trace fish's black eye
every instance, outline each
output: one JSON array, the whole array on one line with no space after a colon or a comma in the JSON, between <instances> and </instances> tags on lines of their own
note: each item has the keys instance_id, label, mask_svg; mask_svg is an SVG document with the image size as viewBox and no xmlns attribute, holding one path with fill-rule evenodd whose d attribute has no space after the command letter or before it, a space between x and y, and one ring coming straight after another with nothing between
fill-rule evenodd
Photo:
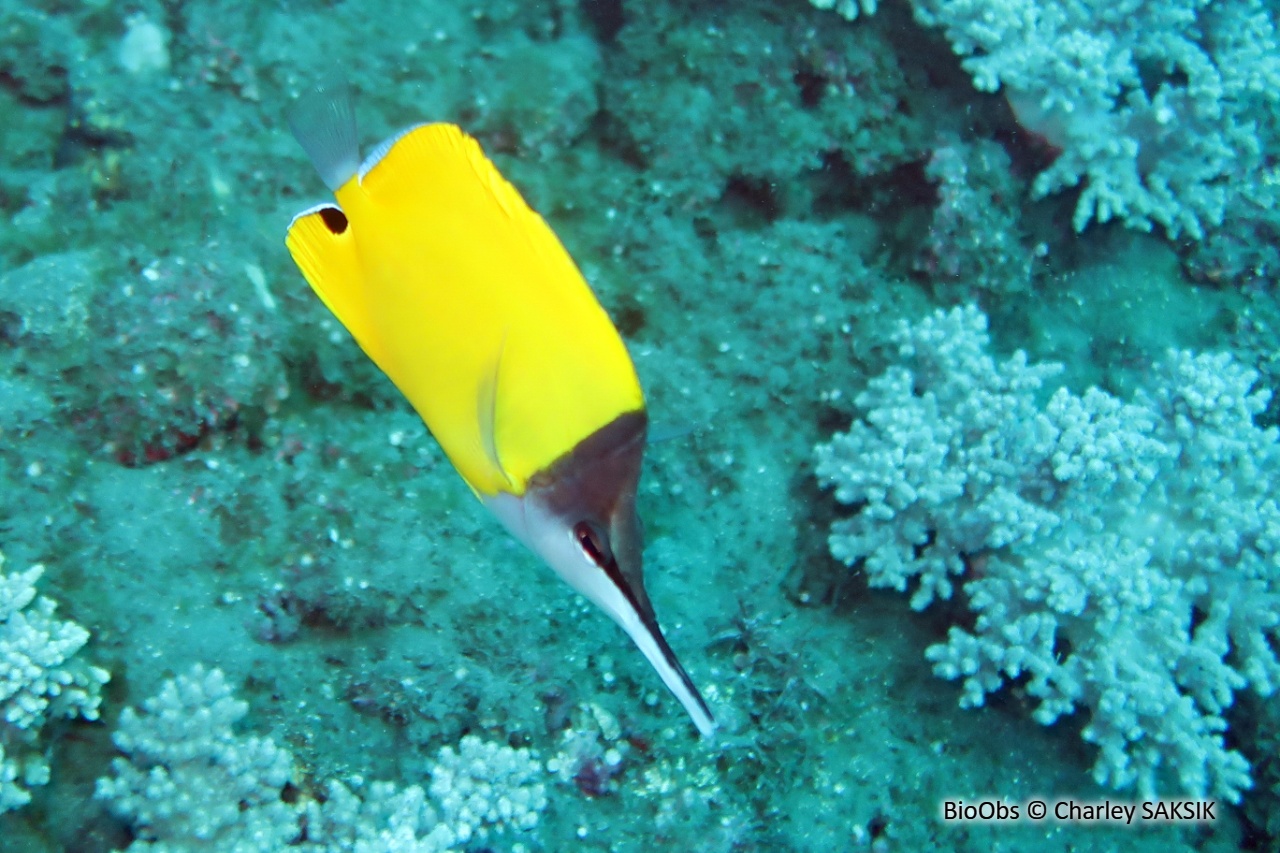
<instances>
[{"instance_id":1,"label":"fish's black eye","mask_svg":"<svg viewBox=\"0 0 1280 853\"><path fill-rule=\"evenodd\" d=\"M611 564L613 559L608 546L607 540L596 526L587 521L583 521L574 526L573 533L575 538L582 550L597 566L604 568Z\"/></svg>"},{"instance_id":2,"label":"fish's black eye","mask_svg":"<svg viewBox=\"0 0 1280 853\"><path fill-rule=\"evenodd\" d=\"M341 235L347 230L348 224L348 219L344 212L339 208L334 206L326 206L319 209L319 214L323 222L330 232L335 235Z\"/></svg>"}]
</instances>

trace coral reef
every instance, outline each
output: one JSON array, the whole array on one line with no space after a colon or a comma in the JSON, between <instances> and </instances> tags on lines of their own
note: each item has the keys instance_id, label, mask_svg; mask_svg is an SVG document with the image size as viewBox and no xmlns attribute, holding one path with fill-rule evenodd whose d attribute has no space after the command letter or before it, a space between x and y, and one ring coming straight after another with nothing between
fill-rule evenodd
<instances>
[{"instance_id":1,"label":"coral reef","mask_svg":"<svg viewBox=\"0 0 1280 853\"><path fill-rule=\"evenodd\" d=\"M847 20L855 20L861 15L865 16L874 14L878 5L877 0L809 0L815 9L832 10Z\"/></svg>"},{"instance_id":2,"label":"coral reef","mask_svg":"<svg viewBox=\"0 0 1280 853\"><path fill-rule=\"evenodd\" d=\"M46 597L36 595L35 584L45 569L38 564L20 573L0 573L0 813L28 804L32 787L48 783L50 771L40 740L42 729L52 720L63 719L98 720L102 686L108 681L110 674L76 656L90 636L79 624L55 618L56 603ZM5 557L0 553L0 571Z\"/></svg>"},{"instance_id":3,"label":"coral reef","mask_svg":"<svg viewBox=\"0 0 1280 853\"><path fill-rule=\"evenodd\" d=\"M543 771L542 765L532 757L528 749L514 749L509 746L485 741L474 734L462 737L456 749L447 745L439 751L428 790L441 807L444 819L461 843L466 843L474 835L483 840L493 833L507 829L530 830L537 826L539 814L547 805L545 786L537 780Z\"/></svg>"},{"instance_id":4,"label":"coral reef","mask_svg":"<svg viewBox=\"0 0 1280 853\"><path fill-rule=\"evenodd\" d=\"M1240 689L1269 697L1280 683L1280 664L1273 649L1280 626L1280 507L1267 491L1280 471L1278 431L1254 425L1270 394L1252 390L1258 376L1225 354L1199 355L1174 350L1152 371L1151 388L1128 404L1095 387L1078 396L1063 388L1041 402L1056 364L1030 364L1020 351L1001 364L989 355L985 318L971 306L902 325L895 337L900 361L872 380L855 401L863 418L818 450L818 476L854 514L833 524L829 545L836 558L865 570L872 586L911 587L915 609L951 596L958 577L975 618L926 651L938 675L963 681L962 705L975 705L1012 680L1037 701L1033 717L1046 726L1079 707L1089 714L1083 737L1100 748L1093 776L1116 789L1136 786L1144 798L1172 790L1237 800L1250 785L1245 757L1225 741L1226 712Z\"/></svg>"},{"instance_id":5,"label":"coral reef","mask_svg":"<svg viewBox=\"0 0 1280 853\"><path fill-rule=\"evenodd\" d=\"M1241 0L1139 4L1123 39L1173 34L1169 55L1199 45L1210 65L1184 68L1145 51L1132 65L1141 81L1094 103L1119 152L1138 136L1137 177L1162 177L1217 132L1242 156L1216 178L1217 154L1139 192L1110 148L1083 165L1093 113L1056 128L1007 95L1021 82L1057 98L1092 82L1067 73L1085 9L1108 21L1131 7L1062 2L945 6L953 24L921 26L909 5L862 0L703 2L386 0L376 4L0 1L0 529L11 566L45 566L38 588L61 606L45 618L37 595L19 612L56 642L72 618L94 636L63 668L90 656L113 672L109 686L65 687L30 730L0 722L0 789L30 805L0 813L0 846L21 853L202 846L192 829L276 850L605 849L616 852L948 847L1226 849L1274 844L1274 737L1249 724L1268 678L1265 581L1237 595L1228 562L1263 576L1265 496L1242 482L1247 465L1206 455L1218 423L1169 439L1166 413L1190 405L1156 394L1155 383L1252 366L1277 385L1275 126L1274 92L1248 89L1270 69L1275 9ZM483 513L410 407L305 286L281 244L290 217L326 195L285 127L289 101L335 72L356 92L363 149L417 121L458 121L556 229L624 336L642 378L653 426L641 492L649 588L669 639L713 704L721 732L700 743L617 628L570 594ZM958 600L913 620L906 597L867 589L826 547L831 517L864 524L821 492L806 466L815 445L862 413L849 391L897 360L896 321L976 298L1009 342L1034 347L1036 359L971 371L974 383L1000 382L949 427L902 408L902 459L935 503L900 513L958 559L867 524L887 580ZM948 824L935 820L939 798L961 794L1107 796L1079 770L1091 744L1062 742L1089 717L1113 784L1159 755L1158 788L1176 790L1182 770L1230 790L1236 749L1253 765L1244 805L1199 828ZM990 11L994 31L1038 40L1022 77L1014 40L993 46L1000 92L976 92L956 40ZM1109 193L1133 193L1155 235L1119 227L1071 229L1075 193L1096 185L1092 220ZM1143 652L1151 701L1089 665L1162 625L1169 631ZM1054 625L1054 667L1017 656L1038 641L992 633L998 623ZM109 721L128 706L117 752L108 727L60 717L73 688ZM1232 351L1235 367L1202 361L1149 368L1168 348ZM211 794L203 816L190 787L216 780L247 795L243 814ZM1052 437L1068 481L1026 473L1018 462L1047 452ZM1150 619L1107 632L1102 603L1123 611L1151 600ZM472 755L528 782L514 797L473 768ZM1061 381L1113 394L1053 397L1047 358L1065 363ZM1238 468L1218 493L1170 470ZM1163 506L1163 515L1116 520L1119 494ZM168 725L213 757L201 766L162 741ZM1026 701L1075 716L1048 729L1019 712ZM1086 520L1076 506L1095 493L1102 533L1066 533ZM1149 592L1108 586L1119 566L1151 579ZM930 643L958 681L942 682L918 658ZM1160 223L1166 196L1177 200L1178 245ZM1132 462L1117 463L1106 441L1134 441ZM1033 200L1029 184L1048 168L1052 195ZM955 708L959 683L986 708ZM1023 433L1001 432L997 416L1026 420ZM1008 597L1068 584L1037 603ZM556 772L539 779L533 756L549 756ZM1042 698L1026 692L1034 672L1046 672ZM1168 102L1168 127L1141 123ZM1235 495L1234 520L1207 527ZM1191 247L1187 210L1207 234ZM1232 85L1214 96L1209 66ZM1227 193L1222 226L1210 202ZM1275 401L1253 423L1276 423ZM1194 18L1165 27L1171 8ZM247 839L228 820L262 829Z\"/></svg>"},{"instance_id":6,"label":"coral reef","mask_svg":"<svg viewBox=\"0 0 1280 853\"><path fill-rule=\"evenodd\" d=\"M926 26L941 27L980 91L1004 93L1022 126L1062 150L1052 164L1036 177L1032 190L1039 196L1081 186L1073 222L1078 231L1092 221L1119 219L1134 228L1162 227L1173 237L1184 235L1197 240L1223 222L1228 200L1242 189L1260 181L1266 164L1264 152L1276 144L1275 110L1280 97L1280 45L1273 14L1261 0L1221 0L1212 4L1191 0L1117 4L1095 0L914 0L915 17Z\"/></svg>"},{"instance_id":7,"label":"coral reef","mask_svg":"<svg viewBox=\"0 0 1280 853\"><path fill-rule=\"evenodd\" d=\"M421 787L353 779L329 781L310 791L300 788L304 781L291 753L268 738L238 734L235 730L248 712L248 704L236 698L222 671L197 665L163 685L159 693L143 702L142 713L126 708L113 739L124 756L112 760L112 775L98 779L97 797L132 828L138 839L129 848L177 851L211 848L269 853L285 849L304 851L444 851L503 831L532 831L547 803L545 788L537 779L543 768L527 751L467 736L457 746L440 749L429 788L439 807L434 807Z\"/></svg>"},{"instance_id":8,"label":"coral reef","mask_svg":"<svg viewBox=\"0 0 1280 853\"><path fill-rule=\"evenodd\" d=\"M159 693L144 702L142 713L126 708L112 740L127 757L112 760L112 775L98 780L97 797L108 802L112 811L132 826L143 849L182 850L207 845L224 849L273 850L285 847L299 835L299 809L282 798L285 786L294 780L292 756L267 738L238 736L232 728L247 714L248 704L236 699L222 672L195 666L186 674L166 682Z\"/></svg>"},{"instance_id":9,"label":"coral reef","mask_svg":"<svg viewBox=\"0 0 1280 853\"><path fill-rule=\"evenodd\" d=\"M813 202L805 176L846 168L861 176L885 173L922 155L926 145L923 122L898 107L908 83L906 73L885 43L858 29L813 27L811 18L753 0L747 4L697 11L696 23L669 13L669 4L656 4L656 14L638 16L618 37L623 49L608 65L617 80L604 101L614 145L646 164L650 191L671 206L699 210L724 197L766 218L806 209Z\"/></svg>"},{"instance_id":10,"label":"coral reef","mask_svg":"<svg viewBox=\"0 0 1280 853\"><path fill-rule=\"evenodd\" d=\"M323 785L324 802L307 802L306 843L295 843L292 848L304 851L354 851L358 853L396 853L403 850L418 853L444 853L454 849L458 839L452 828L441 822L421 786L415 785L400 788L389 782L366 782L350 779L350 785L334 780Z\"/></svg>"},{"instance_id":11,"label":"coral reef","mask_svg":"<svg viewBox=\"0 0 1280 853\"><path fill-rule=\"evenodd\" d=\"M957 294L971 300L977 295L1005 298L1030 284L1037 254L1047 251L1043 244L1033 249L1012 205L1021 190L1013 179L1009 157L999 145L987 140L969 143L953 140L934 149L925 168L926 177L937 183L938 200L921 252L912 265L938 296Z\"/></svg>"}]
</instances>

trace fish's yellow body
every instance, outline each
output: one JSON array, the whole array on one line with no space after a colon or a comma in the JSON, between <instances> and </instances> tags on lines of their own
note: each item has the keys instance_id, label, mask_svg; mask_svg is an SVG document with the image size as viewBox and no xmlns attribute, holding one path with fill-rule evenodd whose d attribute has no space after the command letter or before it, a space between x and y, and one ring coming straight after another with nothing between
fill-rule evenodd
<instances>
[{"instance_id":1,"label":"fish's yellow body","mask_svg":"<svg viewBox=\"0 0 1280 853\"><path fill-rule=\"evenodd\" d=\"M420 125L379 147L367 161L360 162L353 106L344 85L299 100L289 121L292 131L337 199L296 216L285 239L290 252L318 296L411 402L468 485L514 535L579 592L600 606L631 638L706 737L716 730L710 710L663 636L644 585L641 532L635 503L648 422L639 381L622 339L557 237L484 155L476 141L451 124Z\"/></svg>"},{"instance_id":2,"label":"fish's yellow body","mask_svg":"<svg viewBox=\"0 0 1280 853\"><path fill-rule=\"evenodd\" d=\"M418 126L396 139L366 173L353 175L334 193L347 222L340 232L324 209L301 215L289 230L287 246L313 289L414 406L466 482L480 495L523 494L530 477L549 467L582 440L624 413L645 408L640 384L622 340L558 238L488 160L475 140L450 123Z\"/></svg>"}]
</instances>

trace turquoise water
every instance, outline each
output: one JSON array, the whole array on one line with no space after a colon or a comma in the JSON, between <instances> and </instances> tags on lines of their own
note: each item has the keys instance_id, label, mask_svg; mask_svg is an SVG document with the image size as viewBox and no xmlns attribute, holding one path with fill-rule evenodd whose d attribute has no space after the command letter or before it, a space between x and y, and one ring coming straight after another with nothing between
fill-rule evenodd
<instances>
[{"instance_id":1,"label":"turquoise water","mask_svg":"<svg viewBox=\"0 0 1280 853\"><path fill-rule=\"evenodd\" d=\"M1040 412L1058 386L1139 401L1156 398L1168 349L1229 353L1264 388L1277 388L1276 203L1275 5L1215 3L1220 112L1207 115L1193 62L1138 51L1141 78L1117 83L1112 121L1080 95L1101 129L1029 107L1025 96L1065 95L1041 59L1004 56L994 92L964 49L973 22L941 3L890 4L854 20L801 2L387 2L376 4L0 3L0 479L0 549L9 578L42 564L37 590L58 612L0 623L0 641L41 643L41 627L74 621L90 634L70 663L37 659L36 671L68 672L98 711L58 699L26 726L10 715L18 700L0 691L0 743L29 802L0 814L3 850L213 849L443 849L427 830L448 823L457 850L678 850L1275 849L1277 718L1265 671L1280 638L1280 531L1265 486L1277 472L1274 401L1223 394L1208 403L1237 412L1231 447L1185 476L1234 482L1234 503L1194 505L1160 475L1141 499L1167 501L1143 523L1155 570L1205 591L1166 591L1187 655L1150 678L1187 698L1199 740L1155 774L1157 796L1217 799L1216 821L1129 826L1113 821L944 821L945 801L1143 803L1144 791L1094 782L1100 750L1088 732L1109 706L1092 696L1046 727L1033 718L1039 696L1026 676L1009 675L980 708L961 708L962 683L937 677L925 650L976 624L968 582L1026 555L1008 542L963 551L954 597L913 610L914 575L897 591L859 561L832 558L827 534L866 504L843 505L815 477L815 448L870 413L857 395L904 358L894 335L938 310L974 303L989 319L991 356L1063 364L1025 404ZM292 215L328 197L283 120L293 98L334 75L351 81L366 149L408 124L452 120L468 130L560 236L625 338L645 390L655 433L639 490L649 593L668 638L720 724L706 742L623 633L515 542L472 496L411 409L309 290L282 243ZM148 729L161 743L205 736L193 759L118 737L130 714L196 665L223 672L228 695L209 685L169 707L184 726ZM533 811L537 823L457 814L441 786L451 752L491 743L474 775ZM1206 742L1241 757L1253 787L1186 780ZM369 804L423 788L428 802L398 823L389 808L339 815L339 781ZM1191 637L1211 616L1206 600L1233 602L1238 619L1204 661ZM1181 531L1207 531L1192 560L1161 562L1166 518ZM171 775L176 788L111 795L129 766ZM0 646L15 695L50 695L18 667L33 651ZM1197 672L1230 669L1220 707L1197 693ZM1103 513L1068 539L1138 534ZM1141 146L1131 158L1095 150L1108 133ZM1107 223L1091 191L1130 192ZM1142 625L1157 605L1133 598L1118 623ZM1147 724L1126 748L1184 731ZM230 768L269 738L271 761ZM949 521L934 519L915 544L936 542ZM1137 38L1101 18L1088 32ZM1081 650L1079 627L1052 655Z\"/></svg>"}]
</instances>

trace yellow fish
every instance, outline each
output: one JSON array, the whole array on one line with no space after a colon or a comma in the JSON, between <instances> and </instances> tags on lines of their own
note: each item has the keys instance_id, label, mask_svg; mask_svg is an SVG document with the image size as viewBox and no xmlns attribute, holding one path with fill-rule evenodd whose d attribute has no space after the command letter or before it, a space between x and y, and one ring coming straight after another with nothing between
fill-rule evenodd
<instances>
[{"instance_id":1,"label":"yellow fish","mask_svg":"<svg viewBox=\"0 0 1280 853\"><path fill-rule=\"evenodd\" d=\"M289 126L338 202L302 211L290 224L285 244L316 294L414 406L465 482L505 526L575 589L600 607L628 634L688 712L701 735L710 736L716 726L706 704L662 635L643 582L641 532L634 506L648 424L643 393L623 341L558 238L484 155L478 143L455 125L442 123L413 126L360 159L353 104L345 86L330 86L301 99L289 115Z\"/></svg>"}]
</instances>

